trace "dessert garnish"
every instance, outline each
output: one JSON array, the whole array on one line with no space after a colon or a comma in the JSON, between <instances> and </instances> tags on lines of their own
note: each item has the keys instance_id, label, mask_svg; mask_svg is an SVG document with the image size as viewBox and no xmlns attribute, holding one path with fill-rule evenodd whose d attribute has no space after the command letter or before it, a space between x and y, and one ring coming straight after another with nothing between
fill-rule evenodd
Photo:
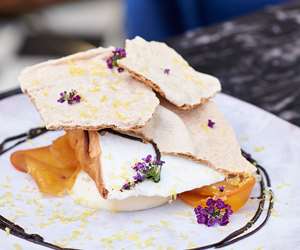
<instances>
[{"instance_id":1,"label":"dessert garnish","mask_svg":"<svg viewBox=\"0 0 300 250\"><path fill-rule=\"evenodd\" d=\"M206 206L204 208L200 205L194 209L198 224L204 224L209 227L216 225L224 226L228 224L230 215L232 215L233 212L230 206L230 205L225 204L223 200L219 198L218 199L208 198L206 202Z\"/></svg>"},{"instance_id":2,"label":"dessert garnish","mask_svg":"<svg viewBox=\"0 0 300 250\"><path fill-rule=\"evenodd\" d=\"M72 89L70 92L64 91L60 93L60 97L57 101L57 102L62 103L66 102L65 101L70 105L72 105L80 102L81 101L81 97L76 90Z\"/></svg>"},{"instance_id":3,"label":"dessert garnish","mask_svg":"<svg viewBox=\"0 0 300 250\"><path fill-rule=\"evenodd\" d=\"M165 74L169 75L170 73L170 69L169 68L165 68L164 70L164 74Z\"/></svg>"},{"instance_id":4,"label":"dessert garnish","mask_svg":"<svg viewBox=\"0 0 300 250\"><path fill-rule=\"evenodd\" d=\"M220 192L224 192L224 188L225 190L224 186L219 186L218 188Z\"/></svg>"},{"instance_id":5,"label":"dessert garnish","mask_svg":"<svg viewBox=\"0 0 300 250\"><path fill-rule=\"evenodd\" d=\"M124 69L118 65L117 60L121 59L125 57L126 57L126 53L125 49L121 48L116 48L112 53L114 54L111 56L106 60L107 66L110 69L114 69L112 68L117 67L118 72L120 73L124 71Z\"/></svg>"},{"instance_id":6,"label":"dessert garnish","mask_svg":"<svg viewBox=\"0 0 300 250\"><path fill-rule=\"evenodd\" d=\"M144 159L143 157L141 162L137 162L133 167L133 168L136 172L136 174L134 175L132 180L125 183L122 187L120 191L126 190L130 190L132 188L137 184L147 179L152 181L156 183L160 181L161 168L162 166L165 162L160 160L154 159L153 159L152 155L148 154Z\"/></svg>"},{"instance_id":7,"label":"dessert garnish","mask_svg":"<svg viewBox=\"0 0 300 250\"><path fill-rule=\"evenodd\" d=\"M210 119L208 119L208 127L213 128L214 128L215 122Z\"/></svg>"}]
</instances>

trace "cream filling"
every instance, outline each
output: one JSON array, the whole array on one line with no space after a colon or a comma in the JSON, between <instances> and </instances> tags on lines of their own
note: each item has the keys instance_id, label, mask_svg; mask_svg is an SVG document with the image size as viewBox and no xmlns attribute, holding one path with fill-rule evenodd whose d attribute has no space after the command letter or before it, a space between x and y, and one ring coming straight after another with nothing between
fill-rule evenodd
<instances>
[{"instance_id":1,"label":"cream filling","mask_svg":"<svg viewBox=\"0 0 300 250\"><path fill-rule=\"evenodd\" d=\"M81 172L77 178L72 191L72 197L81 204L93 208L100 208L119 211L131 211L145 209L155 207L166 203L173 195L214 183L224 179L224 175L202 164L176 156L163 155L162 159L166 163L162 166L160 182L156 183L150 180L146 180L129 190L120 191L124 183L131 179L136 173L132 167L137 162L149 154L155 156L154 150L151 144L146 144L118 136L113 134L107 133L99 138L102 152L101 156L102 174L105 186L109 193L106 201L101 197L93 180L86 174Z\"/></svg>"}]
</instances>

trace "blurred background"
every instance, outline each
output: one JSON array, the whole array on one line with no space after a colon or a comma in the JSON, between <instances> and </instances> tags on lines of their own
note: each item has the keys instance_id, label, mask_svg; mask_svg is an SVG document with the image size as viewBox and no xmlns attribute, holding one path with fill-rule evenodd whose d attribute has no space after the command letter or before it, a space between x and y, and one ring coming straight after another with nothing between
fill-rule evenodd
<instances>
[{"instance_id":1,"label":"blurred background","mask_svg":"<svg viewBox=\"0 0 300 250\"><path fill-rule=\"evenodd\" d=\"M17 76L22 68L51 58L55 58L91 48L95 46L111 46L124 47L124 39L139 35L149 40L156 40L165 41L183 55L191 65L201 72L213 74L220 78L223 85L224 92L253 103L288 120L300 125L300 1L278 0L0 0L0 97L3 92L18 87Z\"/></svg>"}]
</instances>

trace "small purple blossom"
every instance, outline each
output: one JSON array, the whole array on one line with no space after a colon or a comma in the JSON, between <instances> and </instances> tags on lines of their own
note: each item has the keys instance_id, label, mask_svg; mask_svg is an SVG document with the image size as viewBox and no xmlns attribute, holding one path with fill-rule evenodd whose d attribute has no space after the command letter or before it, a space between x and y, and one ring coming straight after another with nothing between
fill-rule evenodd
<instances>
[{"instance_id":1,"label":"small purple blossom","mask_svg":"<svg viewBox=\"0 0 300 250\"><path fill-rule=\"evenodd\" d=\"M165 73L163 74L169 75L170 73L170 69L169 68L165 68L163 72Z\"/></svg>"},{"instance_id":2,"label":"small purple blossom","mask_svg":"<svg viewBox=\"0 0 300 250\"><path fill-rule=\"evenodd\" d=\"M124 71L124 69L120 67L118 67L117 71L120 73Z\"/></svg>"},{"instance_id":3,"label":"small purple blossom","mask_svg":"<svg viewBox=\"0 0 300 250\"><path fill-rule=\"evenodd\" d=\"M219 199L214 200L213 198L209 198L206 202L206 207L203 207L200 205L194 209L198 224L204 224L209 227L213 226L217 224L224 226L228 224L230 215L232 215L233 212L230 206L230 205L225 204L223 200Z\"/></svg>"},{"instance_id":4,"label":"small purple blossom","mask_svg":"<svg viewBox=\"0 0 300 250\"><path fill-rule=\"evenodd\" d=\"M152 158L152 156L150 154L145 157L147 158L143 158L143 162L144 160L146 164L147 163L151 162Z\"/></svg>"},{"instance_id":5,"label":"small purple blossom","mask_svg":"<svg viewBox=\"0 0 300 250\"><path fill-rule=\"evenodd\" d=\"M128 182L126 183L122 186L122 190L129 190L131 186L132 185Z\"/></svg>"},{"instance_id":6,"label":"small purple blossom","mask_svg":"<svg viewBox=\"0 0 300 250\"><path fill-rule=\"evenodd\" d=\"M214 128L215 122L210 119L208 121L208 127L213 128Z\"/></svg>"},{"instance_id":7,"label":"small purple blossom","mask_svg":"<svg viewBox=\"0 0 300 250\"><path fill-rule=\"evenodd\" d=\"M62 103L66 102L65 101L70 105L72 105L80 102L81 101L81 97L80 96L77 92L76 90L72 90L68 93L67 91L64 91L60 93L60 97L57 101L57 102Z\"/></svg>"},{"instance_id":8,"label":"small purple blossom","mask_svg":"<svg viewBox=\"0 0 300 250\"><path fill-rule=\"evenodd\" d=\"M116 67L118 72L120 73L124 71L124 69L118 66L117 60L121 59L125 57L126 57L126 53L125 49L121 48L117 48L113 51L112 52L112 56L108 57L106 60L107 67L110 69L114 69L112 68Z\"/></svg>"},{"instance_id":9,"label":"small purple blossom","mask_svg":"<svg viewBox=\"0 0 300 250\"><path fill-rule=\"evenodd\" d=\"M133 177L133 181L125 183L119 191L128 190L132 188L137 184L144 181L146 179L151 180L155 182L159 182L160 180L161 167L166 162L159 160L161 159L153 159L152 155L148 154L144 159L143 157L141 162L137 162L133 167L136 173Z\"/></svg>"},{"instance_id":10,"label":"small purple blossom","mask_svg":"<svg viewBox=\"0 0 300 250\"><path fill-rule=\"evenodd\" d=\"M139 171L143 171L146 167L145 163L139 162L138 163L137 162L133 168L134 170L138 172Z\"/></svg>"},{"instance_id":11,"label":"small purple blossom","mask_svg":"<svg viewBox=\"0 0 300 250\"><path fill-rule=\"evenodd\" d=\"M134 177L133 175L133 178L135 182L135 183L142 182L145 178L145 176L141 175L138 171L137 173Z\"/></svg>"},{"instance_id":12,"label":"small purple blossom","mask_svg":"<svg viewBox=\"0 0 300 250\"><path fill-rule=\"evenodd\" d=\"M224 188L225 190L224 186L219 186L218 188L220 192L224 192Z\"/></svg>"}]
</instances>

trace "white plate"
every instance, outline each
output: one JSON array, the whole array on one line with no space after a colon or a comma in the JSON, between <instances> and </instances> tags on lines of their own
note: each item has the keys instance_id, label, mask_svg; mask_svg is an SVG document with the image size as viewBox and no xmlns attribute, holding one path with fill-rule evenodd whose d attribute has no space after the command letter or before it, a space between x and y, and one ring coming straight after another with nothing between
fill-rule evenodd
<instances>
[{"instance_id":1,"label":"white plate","mask_svg":"<svg viewBox=\"0 0 300 250\"><path fill-rule=\"evenodd\" d=\"M69 197L59 198L42 197L30 177L17 171L10 165L9 158L11 151L0 157L0 214L22 226L30 233L38 233L44 237L46 241L69 247L91 250L109 249L182 249L205 245L220 240L231 232L243 225L253 216L257 206L257 200L250 200L244 208L232 216L230 224L225 227L214 227L210 228L197 224L192 209L179 201L157 208L139 212L117 213L102 211L95 211L81 207L73 202ZM233 98L221 94L216 97L216 101L231 123L235 130L243 148L254 156L269 172L275 194L275 206L271 218L266 226L256 234L224 249L295 249L300 246L300 208L300 129L262 110ZM0 141L9 136L24 132L29 129L41 125L39 116L29 101L25 96L19 95L0 101ZM8 234L0 230L0 249L46 249ZM28 148L47 144L61 132L52 132L23 144L15 149Z\"/></svg>"}]
</instances>

